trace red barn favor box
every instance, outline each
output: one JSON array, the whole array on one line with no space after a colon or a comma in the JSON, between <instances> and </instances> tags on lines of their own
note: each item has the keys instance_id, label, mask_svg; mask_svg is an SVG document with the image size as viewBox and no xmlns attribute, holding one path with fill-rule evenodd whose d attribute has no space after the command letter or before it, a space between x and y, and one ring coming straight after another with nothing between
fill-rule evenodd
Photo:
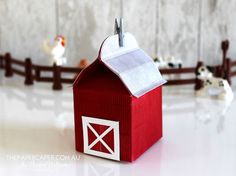
<instances>
[{"instance_id":1,"label":"red barn favor box","mask_svg":"<svg viewBox=\"0 0 236 176\"><path fill-rule=\"evenodd\" d=\"M130 161L130 162L135 160L157 141L162 137L162 86L165 82L153 61L144 51L140 49L134 37L129 33L124 33L124 47L119 47L118 39L118 35L114 35L109 37L102 43L98 57L95 61L81 72L76 79L73 86L74 98L74 111L75 133L76 150L87 154L115 160Z\"/></svg>"}]
</instances>

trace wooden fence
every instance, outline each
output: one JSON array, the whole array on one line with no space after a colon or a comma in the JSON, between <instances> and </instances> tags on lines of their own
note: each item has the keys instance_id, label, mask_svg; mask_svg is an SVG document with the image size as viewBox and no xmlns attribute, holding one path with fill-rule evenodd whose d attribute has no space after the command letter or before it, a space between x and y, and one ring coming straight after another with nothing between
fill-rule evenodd
<instances>
[{"instance_id":1,"label":"wooden fence","mask_svg":"<svg viewBox=\"0 0 236 176\"><path fill-rule=\"evenodd\" d=\"M51 66L45 66L33 64L31 59L27 58L23 61L15 59L11 57L10 53L6 53L5 55L0 55L0 69L5 69L5 77L12 77L14 73L23 77L24 77L25 81L24 80L25 85L33 85L34 81L43 82L51 82L53 90L62 90L62 83L68 84L72 84L76 75L82 70L75 67L69 67L57 66L55 63ZM168 81L166 85L179 85L194 84L196 90L202 87L202 82L196 78L196 70L204 63L199 61L195 67L191 67L171 69L160 69L160 72L164 75L169 75L173 74L178 75L192 74L192 78L184 79L179 78L167 80ZM236 59L234 60L226 56L228 52L229 46L229 42L230 41L226 40L221 42L222 56L222 64L212 67L214 71L214 75L228 80L231 85L231 78L236 76ZM69 73L71 76L71 78L67 78L63 77L63 73ZM41 75L46 72L52 73L52 77L46 76Z\"/></svg>"},{"instance_id":2,"label":"wooden fence","mask_svg":"<svg viewBox=\"0 0 236 176\"><path fill-rule=\"evenodd\" d=\"M62 88L62 83L72 84L74 82L74 78L81 70L82 69L71 67L64 67L58 66L54 63L53 66L45 66L33 64L30 58L27 58L23 61L15 59L11 57L10 53L6 53L4 56L0 55L0 68L5 69L5 76L8 77L12 77L14 73L15 74L21 76L25 78L25 82L24 80L25 85L31 85L35 82L33 81L44 82L52 82L53 84L52 86L53 90L61 90ZM71 78L63 78L63 73L69 73L73 74ZM51 77L46 76L42 76L42 72L51 72L53 76ZM21 67L23 69L18 69Z\"/></svg>"},{"instance_id":3,"label":"wooden fence","mask_svg":"<svg viewBox=\"0 0 236 176\"><path fill-rule=\"evenodd\" d=\"M5 70L5 75L6 77L10 77L14 74L16 74L25 77L25 85L31 85L35 82L33 81L44 82L52 82L53 84L52 86L53 90L58 90L62 89L62 83L66 83L71 84L74 82L74 78L76 74L78 74L81 70L81 69L74 67L64 67L58 66L54 63L53 66L45 66L32 64L32 62L30 58L26 58L25 61L22 61L12 58L10 54L6 53L4 56L0 56L0 68L6 69ZM196 78L195 73L197 68L203 64L199 62L196 67L179 68L171 69L161 69L160 72L164 75L177 74L181 75L182 74L192 74L192 78L185 79L181 79L167 80L168 81L166 85L178 85L193 84L195 85L195 89L197 89L201 87L201 81L200 81ZM52 72L54 76L50 77L41 76L42 72ZM63 78L63 73L68 73L73 74L73 78ZM23 68L23 70L21 70L17 69L13 66L16 65Z\"/></svg>"}]
</instances>

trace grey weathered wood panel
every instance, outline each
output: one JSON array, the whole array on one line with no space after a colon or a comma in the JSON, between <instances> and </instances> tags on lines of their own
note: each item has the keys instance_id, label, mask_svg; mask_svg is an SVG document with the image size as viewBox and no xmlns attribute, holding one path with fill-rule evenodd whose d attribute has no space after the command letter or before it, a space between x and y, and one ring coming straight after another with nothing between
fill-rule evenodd
<instances>
[{"instance_id":1,"label":"grey weathered wood panel","mask_svg":"<svg viewBox=\"0 0 236 176\"><path fill-rule=\"evenodd\" d=\"M184 65L193 65L197 62L198 32L198 17L199 19L198 10L198 0L159 0L159 20L159 25L158 42L158 46L159 50L158 54L162 56L166 56L170 55L175 57L184 61Z\"/></svg>"},{"instance_id":2,"label":"grey weathered wood panel","mask_svg":"<svg viewBox=\"0 0 236 176\"><path fill-rule=\"evenodd\" d=\"M223 40L227 38L230 39L231 43L230 55L236 57L236 50L234 50L234 47L236 43L236 32L235 34L236 28L235 18L236 12L236 4L234 0L209 0L205 1L202 1L202 17L201 40L201 56L204 61L208 64L220 64L222 60L221 54L220 43Z\"/></svg>"},{"instance_id":3,"label":"grey weathered wood panel","mask_svg":"<svg viewBox=\"0 0 236 176\"><path fill-rule=\"evenodd\" d=\"M42 1L34 0L27 1L23 0L1 0L1 36L1 53L7 52L11 52L13 56L24 59L26 57L31 57L38 62L47 62L46 54L44 52L42 48L42 44L45 39L51 38L55 36L55 4L53 0L40 0Z\"/></svg>"}]
</instances>

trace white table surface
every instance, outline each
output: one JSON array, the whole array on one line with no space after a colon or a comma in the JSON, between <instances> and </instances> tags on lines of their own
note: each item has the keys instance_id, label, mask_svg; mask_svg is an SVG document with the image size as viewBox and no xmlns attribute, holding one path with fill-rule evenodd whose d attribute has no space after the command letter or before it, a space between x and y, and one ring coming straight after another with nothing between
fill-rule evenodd
<instances>
[{"instance_id":1,"label":"white table surface","mask_svg":"<svg viewBox=\"0 0 236 176\"><path fill-rule=\"evenodd\" d=\"M98 176L103 175L128 176L132 175L141 176L146 175L150 176L154 175L169 176L173 175L204 176L236 176L236 103L235 99L230 105L215 100L203 99L195 99L193 90L187 86L164 88L163 99L163 138L158 142L136 161L133 163L121 163L98 158L82 154L75 151L74 146L73 109L72 89L64 84L64 91L51 91L51 84L43 83L37 83L33 86L24 87L22 78L16 77L7 79L3 77L3 72L0 70L0 176L10 175L25 176L40 175L47 176L74 175L78 176L83 175L87 176L89 175Z\"/></svg>"}]
</instances>

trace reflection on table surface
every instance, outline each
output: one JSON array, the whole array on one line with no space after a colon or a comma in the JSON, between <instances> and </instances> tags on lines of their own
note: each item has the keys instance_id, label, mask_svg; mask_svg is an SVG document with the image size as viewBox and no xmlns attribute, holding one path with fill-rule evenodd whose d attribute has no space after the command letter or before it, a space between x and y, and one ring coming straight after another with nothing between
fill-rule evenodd
<instances>
[{"instance_id":1,"label":"reflection on table surface","mask_svg":"<svg viewBox=\"0 0 236 176\"><path fill-rule=\"evenodd\" d=\"M190 87L163 87L163 138L158 142L136 161L133 163L115 162L86 155L76 152L74 148L73 102L72 87L64 87L64 91L52 91L50 85L37 83L33 86L25 87L16 76L13 81L0 76L0 175L34 175L39 173L41 175L89 175L146 175L199 175L236 175L236 120L235 116L236 112L236 100L227 105L221 101L210 99L198 99L194 97L194 93Z\"/></svg>"}]
</instances>

